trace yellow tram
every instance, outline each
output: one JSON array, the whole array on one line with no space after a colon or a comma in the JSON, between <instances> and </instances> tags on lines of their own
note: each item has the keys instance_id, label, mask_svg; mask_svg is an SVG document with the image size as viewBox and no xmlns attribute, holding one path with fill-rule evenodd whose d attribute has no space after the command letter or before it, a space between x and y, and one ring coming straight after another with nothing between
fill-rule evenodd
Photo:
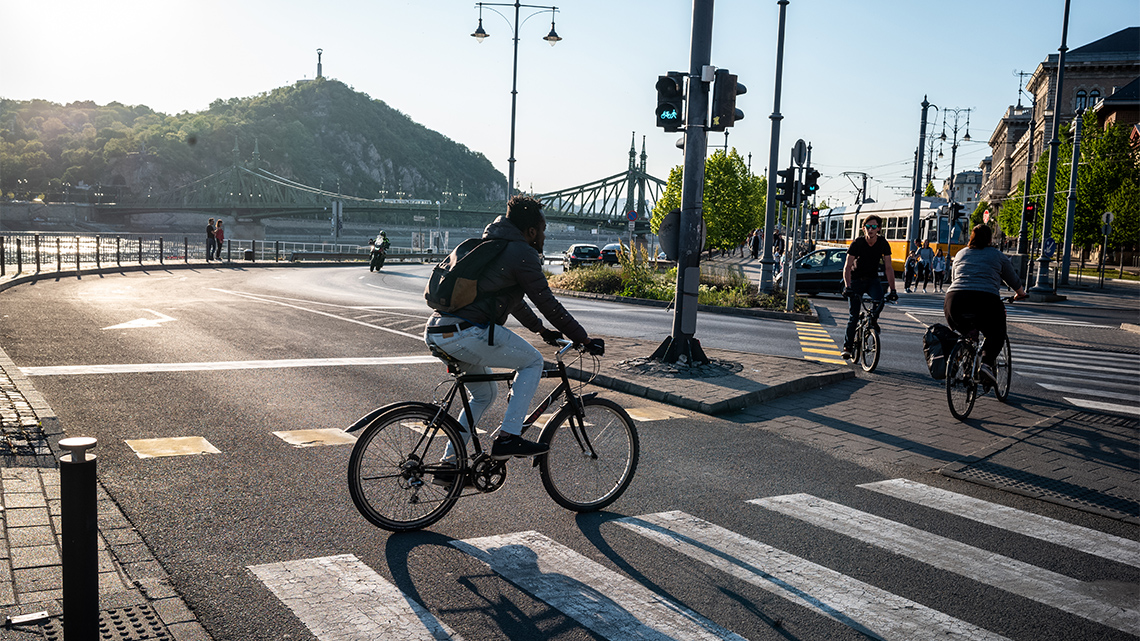
<instances>
[{"instance_id":1,"label":"yellow tram","mask_svg":"<svg viewBox=\"0 0 1140 641\"><path fill-rule=\"evenodd\" d=\"M898 272L902 272L907 253L907 235L914 208L914 198L910 197L886 202L869 201L853 206L842 206L819 211L819 223L815 231L816 246L847 246L860 234L862 221L871 214L879 216L883 222L879 234L890 243L893 267ZM936 251L941 248L946 256L952 256L962 249L968 239L966 226L972 203L967 205L957 225L951 230L948 204L945 199L933 197L921 197L919 203L919 243L929 240L931 248Z\"/></svg>"}]
</instances>

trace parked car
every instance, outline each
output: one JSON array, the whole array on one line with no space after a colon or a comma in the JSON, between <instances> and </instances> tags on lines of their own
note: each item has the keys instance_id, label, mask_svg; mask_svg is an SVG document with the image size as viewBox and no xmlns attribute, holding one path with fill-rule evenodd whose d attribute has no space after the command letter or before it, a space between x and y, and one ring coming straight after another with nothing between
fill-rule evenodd
<instances>
[{"instance_id":1,"label":"parked car","mask_svg":"<svg viewBox=\"0 0 1140 641\"><path fill-rule=\"evenodd\" d=\"M565 268L572 268L584 265L600 264L602 260L601 252L596 245L586 244L573 244L563 254Z\"/></svg>"},{"instance_id":2,"label":"parked car","mask_svg":"<svg viewBox=\"0 0 1140 641\"><path fill-rule=\"evenodd\" d=\"M846 260L847 248L827 248L811 252L796 262L796 293L812 296L821 293L841 293L843 289L843 271ZM784 272L776 276L776 285L783 288ZM884 293L888 290L885 277L879 270Z\"/></svg>"},{"instance_id":3,"label":"parked car","mask_svg":"<svg viewBox=\"0 0 1140 641\"><path fill-rule=\"evenodd\" d=\"M612 243L604 246L601 251L602 261L606 264L619 264L619 255L622 247L620 243Z\"/></svg>"}]
</instances>

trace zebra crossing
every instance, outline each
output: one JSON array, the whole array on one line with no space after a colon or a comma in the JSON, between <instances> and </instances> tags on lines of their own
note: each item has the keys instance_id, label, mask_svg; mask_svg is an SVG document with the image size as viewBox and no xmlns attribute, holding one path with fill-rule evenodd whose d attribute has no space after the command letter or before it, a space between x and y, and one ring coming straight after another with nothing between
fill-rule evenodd
<instances>
[{"instance_id":1,"label":"zebra crossing","mask_svg":"<svg viewBox=\"0 0 1140 641\"><path fill-rule=\"evenodd\" d=\"M873 639L919 641L938 639L999 640L1006 636L692 515L676 510L621 518L610 522L646 545L663 548L716 571L699 575L732 577ZM541 533L533 530L451 541L451 546L487 566L493 573L605 639L742 640L746 637L708 618L715 612L699 612ZM1100 625L1134 635L1140 634L1140 613L1134 585L1106 591L1102 584L1064 575L838 503L801 493L748 500L741 508L759 519L769 512L791 517L809 528L828 530L921 563L934 571L951 572L1007 594L1010 600L1027 599ZM431 604L420 603L350 553L257 565L247 568L321 641L381 638L422 639L460 639L443 615L430 610ZM940 511L948 519L960 518L1102 558L1122 567L1121 576L1135 576L1131 568L1140 567L1140 542L1127 539L903 479L893 479L859 485L860 489ZM637 568L646 583L654 583L652 568Z\"/></svg>"},{"instance_id":2,"label":"zebra crossing","mask_svg":"<svg viewBox=\"0 0 1140 641\"><path fill-rule=\"evenodd\" d=\"M1028 378L1044 389L1057 393L1069 404L1086 409L1140 416L1140 356L1135 355L1093 350L1051 347L1011 345L1014 370L1019 376Z\"/></svg>"},{"instance_id":3,"label":"zebra crossing","mask_svg":"<svg viewBox=\"0 0 1140 641\"><path fill-rule=\"evenodd\" d=\"M1062 317L1055 314L1048 314L1026 305L1006 305L1007 323L1018 323L1096 328L1114 328L1115 326L1103 325L1081 320L1075 320ZM925 316L931 316L944 317L944 301L940 299L904 299L899 300L895 308L898 312L909 315L917 321L930 324L916 317Z\"/></svg>"}]
</instances>

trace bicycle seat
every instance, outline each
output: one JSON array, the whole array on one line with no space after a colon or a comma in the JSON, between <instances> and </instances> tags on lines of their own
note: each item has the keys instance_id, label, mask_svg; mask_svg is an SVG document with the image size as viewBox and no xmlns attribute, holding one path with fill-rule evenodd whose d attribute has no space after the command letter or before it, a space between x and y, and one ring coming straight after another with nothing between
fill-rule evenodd
<instances>
[{"instance_id":1,"label":"bicycle seat","mask_svg":"<svg viewBox=\"0 0 1140 641\"><path fill-rule=\"evenodd\" d=\"M444 362L450 375L457 375L461 373L460 366L460 362L434 345L429 345L429 348L432 355Z\"/></svg>"}]
</instances>

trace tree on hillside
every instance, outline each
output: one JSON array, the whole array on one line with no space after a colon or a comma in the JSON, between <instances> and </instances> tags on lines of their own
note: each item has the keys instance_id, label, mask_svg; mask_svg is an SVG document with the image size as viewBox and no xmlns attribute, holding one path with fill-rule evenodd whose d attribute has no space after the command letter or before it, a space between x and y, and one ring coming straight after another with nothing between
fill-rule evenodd
<instances>
[{"instance_id":1,"label":"tree on hillside","mask_svg":"<svg viewBox=\"0 0 1140 641\"><path fill-rule=\"evenodd\" d=\"M737 246L745 240L749 232L763 225L763 220L767 185L765 177L750 174L745 163L736 150L727 152L719 150L706 159L702 213L707 229L707 249L727 249ZM683 176L683 167L678 166L671 169L665 192L655 205L650 227L655 233L659 228L660 222L669 211L680 207Z\"/></svg>"}]
</instances>

